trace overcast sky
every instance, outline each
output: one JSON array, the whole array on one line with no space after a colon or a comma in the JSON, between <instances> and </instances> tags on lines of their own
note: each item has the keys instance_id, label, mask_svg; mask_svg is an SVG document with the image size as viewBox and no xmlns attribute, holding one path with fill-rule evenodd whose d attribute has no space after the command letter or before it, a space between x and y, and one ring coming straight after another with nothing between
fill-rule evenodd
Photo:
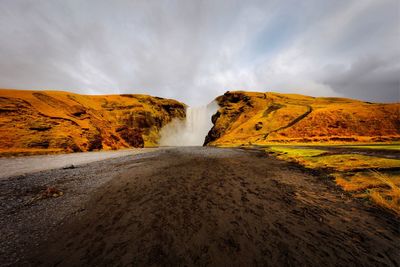
<instances>
[{"instance_id":1,"label":"overcast sky","mask_svg":"<svg viewBox=\"0 0 400 267\"><path fill-rule=\"evenodd\" d=\"M399 102L400 88L400 0L319 0L289 1L197 0L167 1L145 0L141 1L105 0L0 0L0 88L37 89L55 89L87 94L142 93L177 99L192 105L204 104L228 90L270 91L299 93L317 96L343 96L382 102Z\"/></svg>"}]
</instances>

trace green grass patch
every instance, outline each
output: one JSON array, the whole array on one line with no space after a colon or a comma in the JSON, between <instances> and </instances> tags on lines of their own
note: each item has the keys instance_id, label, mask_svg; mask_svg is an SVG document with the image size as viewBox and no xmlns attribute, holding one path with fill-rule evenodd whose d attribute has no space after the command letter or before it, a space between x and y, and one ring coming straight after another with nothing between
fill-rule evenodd
<instances>
[{"instance_id":1,"label":"green grass patch","mask_svg":"<svg viewBox=\"0 0 400 267\"><path fill-rule=\"evenodd\" d=\"M298 159L299 163L309 168L328 168L333 169L339 171L345 171L365 169L387 169L391 168L400 167L400 160L394 159L390 159L377 157L364 155L350 154L338 154L334 155L330 155L315 157L305 157L302 159Z\"/></svg>"},{"instance_id":2,"label":"green grass patch","mask_svg":"<svg viewBox=\"0 0 400 267\"><path fill-rule=\"evenodd\" d=\"M275 147L270 147L267 151L275 153L279 159L294 161L308 168L317 169L322 169L327 168L339 171L344 171L366 169L386 169L400 167L400 160L396 159L391 159L365 155L353 154L328 154L331 153L321 149L317 149L282 147L277 146Z\"/></svg>"},{"instance_id":3,"label":"green grass patch","mask_svg":"<svg viewBox=\"0 0 400 267\"><path fill-rule=\"evenodd\" d=\"M326 152L325 150L315 149L294 148L286 147L282 147L278 146L276 147L272 147L267 150L273 152L277 153L281 153L286 154L290 157L312 157L320 155Z\"/></svg>"}]
</instances>

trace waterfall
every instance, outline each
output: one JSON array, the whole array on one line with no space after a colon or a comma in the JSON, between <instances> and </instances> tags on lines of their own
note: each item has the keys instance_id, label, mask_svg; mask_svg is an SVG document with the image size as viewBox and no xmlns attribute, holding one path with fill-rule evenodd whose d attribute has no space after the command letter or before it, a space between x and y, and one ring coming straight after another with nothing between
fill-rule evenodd
<instances>
[{"instance_id":1,"label":"waterfall","mask_svg":"<svg viewBox=\"0 0 400 267\"><path fill-rule=\"evenodd\" d=\"M160 137L159 144L162 146L202 146L207 135L209 131L213 125L211 121L211 117L217 110L219 106L213 102L207 106L195 107L187 107L186 112L186 118L183 120L175 119L161 129L160 133Z\"/></svg>"}]
</instances>

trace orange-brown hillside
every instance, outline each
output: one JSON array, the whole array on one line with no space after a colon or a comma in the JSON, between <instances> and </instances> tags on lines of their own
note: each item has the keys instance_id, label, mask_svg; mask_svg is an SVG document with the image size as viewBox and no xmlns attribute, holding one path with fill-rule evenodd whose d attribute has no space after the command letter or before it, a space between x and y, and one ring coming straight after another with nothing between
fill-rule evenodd
<instances>
[{"instance_id":1,"label":"orange-brown hillside","mask_svg":"<svg viewBox=\"0 0 400 267\"><path fill-rule=\"evenodd\" d=\"M206 144L219 146L232 145L283 143L338 142L342 143L351 142L387 142L400 140L400 103L380 104L342 98L312 97L292 94L264 93L235 91L237 92L228 92L216 99L220 106L219 111L212 118L214 125L206 138Z\"/></svg>"},{"instance_id":2,"label":"orange-brown hillside","mask_svg":"<svg viewBox=\"0 0 400 267\"><path fill-rule=\"evenodd\" d=\"M4 153L66 151L88 151L96 149L116 149L129 147L152 146L157 144L160 128L174 118L185 118L185 105L177 101L144 95L104 95L100 96L82 95L67 92L49 91L0 90L0 151Z\"/></svg>"}]
</instances>

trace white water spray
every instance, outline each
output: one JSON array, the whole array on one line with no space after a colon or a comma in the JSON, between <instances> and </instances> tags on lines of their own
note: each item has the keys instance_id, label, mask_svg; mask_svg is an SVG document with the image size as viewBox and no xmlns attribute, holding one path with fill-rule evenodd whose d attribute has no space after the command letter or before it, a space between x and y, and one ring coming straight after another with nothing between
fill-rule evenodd
<instances>
[{"instance_id":1,"label":"white water spray","mask_svg":"<svg viewBox=\"0 0 400 267\"><path fill-rule=\"evenodd\" d=\"M160 134L160 139L159 144L162 146L202 146L204 142L206 136L213 125L211 121L211 117L218 110L218 105L214 102L213 102L206 106L196 107L188 107L186 110L186 116L185 120L174 119L168 124L161 129Z\"/></svg>"}]
</instances>

